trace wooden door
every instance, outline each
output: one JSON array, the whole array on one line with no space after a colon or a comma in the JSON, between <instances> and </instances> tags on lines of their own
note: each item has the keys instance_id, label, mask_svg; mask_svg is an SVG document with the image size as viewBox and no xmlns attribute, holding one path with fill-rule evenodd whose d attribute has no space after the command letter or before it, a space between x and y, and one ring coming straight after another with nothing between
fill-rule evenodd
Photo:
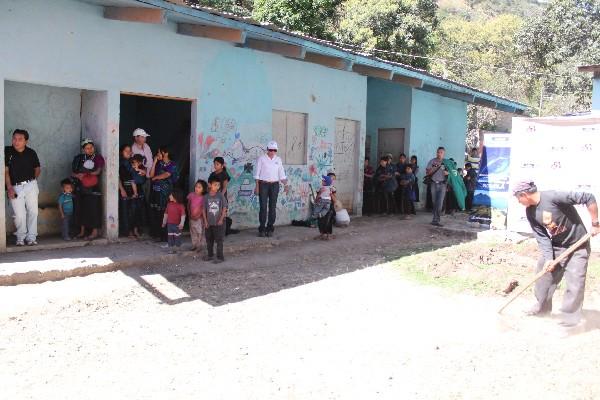
<instances>
[{"instance_id":1,"label":"wooden door","mask_svg":"<svg viewBox=\"0 0 600 400\"><path fill-rule=\"evenodd\" d=\"M334 169L337 178L335 185L337 192L337 197L342 203L343 207L347 209L350 214L353 210L356 190L358 181L357 171L359 167L358 164L358 142L360 126L360 122L346 119L336 118L334 157Z\"/></svg>"},{"instance_id":2,"label":"wooden door","mask_svg":"<svg viewBox=\"0 0 600 400\"><path fill-rule=\"evenodd\" d=\"M391 153L393 156L393 161L397 163L399 154L403 153L404 149L405 129L401 128L394 128L390 129L378 129L378 156L380 157L386 154ZM377 164L379 160L375 160Z\"/></svg>"}]
</instances>

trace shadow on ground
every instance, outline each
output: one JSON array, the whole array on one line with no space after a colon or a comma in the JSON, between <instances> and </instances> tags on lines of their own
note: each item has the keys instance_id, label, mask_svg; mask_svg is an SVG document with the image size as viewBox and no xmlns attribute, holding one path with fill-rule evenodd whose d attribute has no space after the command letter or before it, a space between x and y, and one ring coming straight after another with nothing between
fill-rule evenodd
<instances>
[{"instance_id":1,"label":"shadow on ground","mask_svg":"<svg viewBox=\"0 0 600 400\"><path fill-rule=\"evenodd\" d=\"M163 303L172 305L199 300L216 307L274 293L398 259L406 256L466 242L472 240L472 235L436 229L426 225L416 224L401 230L402 224L383 221L368 228L339 230L337 239L326 242L313 240L266 249L249 251L243 254L228 256L226 262L217 266L197 259L181 265L161 266L128 269L123 271Z\"/></svg>"}]
</instances>

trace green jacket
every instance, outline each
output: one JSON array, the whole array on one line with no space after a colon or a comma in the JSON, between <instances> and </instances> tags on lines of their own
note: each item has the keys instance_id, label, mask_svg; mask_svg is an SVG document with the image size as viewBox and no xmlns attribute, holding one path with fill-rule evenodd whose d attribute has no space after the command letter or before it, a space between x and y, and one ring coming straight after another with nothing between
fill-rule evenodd
<instances>
[{"instance_id":1,"label":"green jacket","mask_svg":"<svg viewBox=\"0 0 600 400\"><path fill-rule=\"evenodd\" d=\"M456 162L448 159L444 159L443 163L449 173L448 177L448 183L451 187L455 196L458 205L461 210L465 210L465 202L467 191L462 176L459 176L457 169Z\"/></svg>"}]
</instances>

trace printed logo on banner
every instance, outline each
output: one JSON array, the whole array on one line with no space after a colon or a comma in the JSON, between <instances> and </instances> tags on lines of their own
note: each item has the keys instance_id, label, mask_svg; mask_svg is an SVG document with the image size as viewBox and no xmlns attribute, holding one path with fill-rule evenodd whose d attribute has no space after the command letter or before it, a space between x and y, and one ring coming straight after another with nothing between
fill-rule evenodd
<instances>
[{"instance_id":1,"label":"printed logo on banner","mask_svg":"<svg viewBox=\"0 0 600 400\"><path fill-rule=\"evenodd\" d=\"M504 133L490 133L486 132L484 135L484 141L485 145L482 152L479 174L473 202L474 210L469 219L472 222L477 222L483 224L490 225L496 228L504 229L506 222L506 211L508 207L510 176L511 138L510 134Z\"/></svg>"},{"instance_id":2,"label":"printed logo on banner","mask_svg":"<svg viewBox=\"0 0 600 400\"><path fill-rule=\"evenodd\" d=\"M556 123L544 121L544 125L528 121L519 121L519 117L513 120L511 163L511 184L524 180L530 180L535 182L539 190L557 190L587 192L600 196L600 185L597 185L597 165L600 158L600 119L596 119L593 124L575 126L578 117L562 117L557 119ZM519 204L514 197L510 196L508 210L508 229L519 232L532 232L525 214L525 207ZM589 224L590 219L585 207L577 207L585 224ZM570 121L565 125L562 121ZM553 230L553 226L548 227Z\"/></svg>"}]
</instances>

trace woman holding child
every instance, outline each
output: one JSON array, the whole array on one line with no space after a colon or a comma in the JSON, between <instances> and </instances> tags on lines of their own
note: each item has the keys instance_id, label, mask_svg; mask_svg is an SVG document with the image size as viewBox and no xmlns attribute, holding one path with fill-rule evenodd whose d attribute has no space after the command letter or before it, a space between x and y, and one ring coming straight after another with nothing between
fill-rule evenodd
<instances>
[{"instance_id":1,"label":"woman holding child","mask_svg":"<svg viewBox=\"0 0 600 400\"><path fill-rule=\"evenodd\" d=\"M163 217L174 185L178 179L178 172L176 163L170 158L169 150L162 145L158 150L152 165L149 176L151 180L150 205L150 233L152 237L161 241L167 241L167 236L166 230L162 228Z\"/></svg>"},{"instance_id":2,"label":"woman holding child","mask_svg":"<svg viewBox=\"0 0 600 400\"><path fill-rule=\"evenodd\" d=\"M76 183L78 195L76 196L75 209L76 222L80 227L80 231L76 238L85 238L91 240L98 238L102 220L102 206L100 182L100 176L105 165L105 161L103 157L96 152L94 142L90 139L84 139L81 144L82 153L76 156L72 163L72 176ZM84 236L89 232L88 237Z\"/></svg>"},{"instance_id":3,"label":"woman holding child","mask_svg":"<svg viewBox=\"0 0 600 400\"><path fill-rule=\"evenodd\" d=\"M132 150L131 145L123 145L120 149L119 172L119 226L120 234L124 236L126 235L131 238L135 238L139 237L139 231L135 219L136 204L138 197L138 189L133 176L134 171L131 164Z\"/></svg>"}]
</instances>

